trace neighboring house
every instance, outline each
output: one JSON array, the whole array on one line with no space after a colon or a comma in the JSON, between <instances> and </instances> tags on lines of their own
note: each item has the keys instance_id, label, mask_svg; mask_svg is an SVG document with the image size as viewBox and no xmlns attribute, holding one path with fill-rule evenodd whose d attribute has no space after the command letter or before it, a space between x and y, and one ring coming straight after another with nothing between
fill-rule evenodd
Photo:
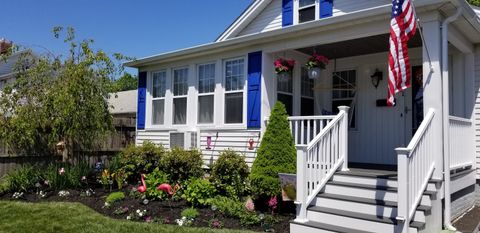
<instances>
[{"instance_id":1,"label":"neighboring house","mask_svg":"<svg viewBox=\"0 0 480 233\"><path fill-rule=\"evenodd\" d=\"M124 91L110 94L108 101L109 105L113 107L110 110L113 117L113 124L116 131L111 135L113 136L108 137L102 149L104 153L107 152L114 153L120 151L124 148L130 144L134 144L135 140L137 101L137 90L131 90L129 91Z\"/></svg>"},{"instance_id":2,"label":"neighboring house","mask_svg":"<svg viewBox=\"0 0 480 233\"><path fill-rule=\"evenodd\" d=\"M476 169L480 162L480 19L465 0L418 0L414 1L426 43L422 43L419 32L408 44L412 67L413 87L398 95L396 107L384 107L387 94L389 31L392 3L388 0L256 0L244 12L215 42L127 62L127 66L138 68L139 78L136 144L149 140L167 147L182 146L186 148L197 147L203 152L205 164L210 165L224 149L231 148L243 153L249 165L253 162L272 107L276 101L282 101L290 114L292 130L297 146L297 217L291 225L291 232L440 232L442 227L474 205L479 188L476 181L480 176ZM330 63L317 80L310 80L303 65L314 52L330 57ZM279 56L298 61L291 78L279 79L275 75L273 63ZM376 79L383 77L376 88Z\"/></svg>"}]
</instances>

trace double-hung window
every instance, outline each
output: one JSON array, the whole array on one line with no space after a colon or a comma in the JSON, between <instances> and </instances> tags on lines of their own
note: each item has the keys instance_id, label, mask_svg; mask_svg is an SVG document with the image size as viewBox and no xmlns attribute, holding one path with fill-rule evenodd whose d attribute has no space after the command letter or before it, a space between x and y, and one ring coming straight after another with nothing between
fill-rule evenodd
<instances>
[{"instance_id":1,"label":"double-hung window","mask_svg":"<svg viewBox=\"0 0 480 233\"><path fill-rule=\"evenodd\" d=\"M298 23L300 23L316 20L317 4L316 0L299 0L298 11Z\"/></svg>"},{"instance_id":2,"label":"double-hung window","mask_svg":"<svg viewBox=\"0 0 480 233\"><path fill-rule=\"evenodd\" d=\"M187 105L188 83L188 68L183 68L181 69L174 69L173 72L173 124L186 124L187 118Z\"/></svg>"},{"instance_id":3,"label":"double-hung window","mask_svg":"<svg viewBox=\"0 0 480 233\"><path fill-rule=\"evenodd\" d=\"M161 71L157 72L153 72L152 75L152 124L155 125L163 125L164 123L165 104L166 82L166 71Z\"/></svg>"},{"instance_id":4,"label":"double-hung window","mask_svg":"<svg viewBox=\"0 0 480 233\"><path fill-rule=\"evenodd\" d=\"M224 64L225 66L225 123L228 124L243 123L243 109L245 78L245 62L243 58L238 59L228 60Z\"/></svg>"},{"instance_id":5,"label":"double-hung window","mask_svg":"<svg viewBox=\"0 0 480 233\"><path fill-rule=\"evenodd\" d=\"M334 72L333 74L332 109L334 113L339 113L338 106L350 106L350 128L356 128L355 119L355 106L354 102L356 93L356 70L345 70L347 71Z\"/></svg>"},{"instance_id":6,"label":"double-hung window","mask_svg":"<svg viewBox=\"0 0 480 233\"><path fill-rule=\"evenodd\" d=\"M214 119L213 120L214 112L214 102L215 80L215 64L203 64L198 66L198 119L198 123L203 124L213 123Z\"/></svg>"},{"instance_id":7,"label":"double-hung window","mask_svg":"<svg viewBox=\"0 0 480 233\"><path fill-rule=\"evenodd\" d=\"M277 79L277 101L278 101L282 102L285 106L288 115L292 116L293 112L293 80L292 75L288 75L287 78L281 78Z\"/></svg>"},{"instance_id":8,"label":"double-hung window","mask_svg":"<svg viewBox=\"0 0 480 233\"><path fill-rule=\"evenodd\" d=\"M301 115L304 116L309 116L314 115L314 80L309 78L308 76L308 72L307 68L303 67L302 66L301 77Z\"/></svg>"}]
</instances>

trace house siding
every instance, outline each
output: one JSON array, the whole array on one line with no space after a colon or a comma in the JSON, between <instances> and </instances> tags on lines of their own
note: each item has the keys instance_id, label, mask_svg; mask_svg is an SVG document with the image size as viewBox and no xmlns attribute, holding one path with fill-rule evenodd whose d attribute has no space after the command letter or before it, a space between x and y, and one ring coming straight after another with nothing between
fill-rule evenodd
<instances>
[{"instance_id":1,"label":"house siding","mask_svg":"<svg viewBox=\"0 0 480 233\"><path fill-rule=\"evenodd\" d=\"M480 48L477 47L475 53L475 108L474 112L475 132L475 147L476 161L477 175L477 179L480 179Z\"/></svg>"},{"instance_id":2,"label":"house siding","mask_svg":"<svg viewBox=\"0 0 480 233\"><path fill-rule=\"evenodd\" d=\"M163 145L167 150L170 146L169 140L170 132L171 131L154 131L150 130L146 131L138 131L137 129L136 141L136 145L140 145L145 141L150 141L158 145Z\"/></svg>"},{"instance_id":3,"label":"house siding","mask_svg":"<svg viewBox=\"0 0 480 233\"><path fill-rule=\"evenodd\" d=\"M240 32L238 36L241 36L256 33L269 31L282 28L282 0L273 0L255 19Z\"/></svg>"},{"instance_id":4,"label":"house siding","mask_svg":"<svg viewBox=\"0 0 480 233\"><path fill-rule=\"evenodd\" d=\"M361 10L378 7L381 6L391 4L391 0L358 0L354 1L348 0L334 0L333 11L333 16L338 16L342 15Z\"/></svg>"}]
</instances>

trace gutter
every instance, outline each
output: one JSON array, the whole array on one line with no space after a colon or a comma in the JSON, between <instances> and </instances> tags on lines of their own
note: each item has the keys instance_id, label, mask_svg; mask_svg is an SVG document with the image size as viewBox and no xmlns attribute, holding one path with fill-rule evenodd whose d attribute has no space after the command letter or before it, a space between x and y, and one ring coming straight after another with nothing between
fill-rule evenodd
<instances>
[{"instance_id":1,"label":"gutter","mask_svg":"<svg viewBox=\"0 0 480 233\"><path fill-rule=\"evenodd\" d=\"M315 33L327 30L371 21L373 19L364 19L371 17L382 17L389 18L391 10L391 5L388 4L365 10L362 10L343 15L328 18L310 22L299 25L295 25L279 29L266 32L237 37L223 41L209 43L184 49L174 51L146 57L137 60L124 63L126 67L138 68L153 64L168 62L179 60L185 58L197 57L229 50L232 50L245 47L250 47L255 44L277 41L290 37L297 37L304 33ZM417 8L421 7L436 6L443 3L456 0L419 0L416 4ZM480 30L480 22L479 24L479 32Z\"/></svg>"},{"instance_id":2,"label":"gutter","mask_svg":"<svg viewBox=\"0 0 480 233\"><path fill-rule=\"evenodd\" d=\"M442 38L442 46L441 67L442 71L441 75L442 81L442 91L443 111L442 115L443 121L443 157L444 169L443 167L444 175L444 195L445 201L444 220L444 224L445 228L452 231L456 231L451 222L451 205L450 182L450 169L449 136L449 92L448 88L449 82L448 78L449 74L448 44L448 25L458 19L458 17L462 14L464 7L457 7L456 13L444 20L441 26Z\"/></svg>"}]
</instances>

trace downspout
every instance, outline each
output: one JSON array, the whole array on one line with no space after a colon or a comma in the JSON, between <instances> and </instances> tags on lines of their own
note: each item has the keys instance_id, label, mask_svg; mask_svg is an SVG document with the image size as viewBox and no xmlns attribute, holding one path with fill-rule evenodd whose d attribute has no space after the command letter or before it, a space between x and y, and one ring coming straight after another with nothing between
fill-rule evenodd
<instances>
[{"instance_id":1,"label":"downspout","mask_svg":"<svg viewBox=\"0 0 480 233\"><path fill-rule=\"evenodd\" d=\"M452 22L456 20L460 16L462 12L462 8L458 6L456 13L444 20L441 26L442 36L442 57L441 55L442 63L441 67L442 69L442 90L443 112L443 141L444 185L445 210L444 211L444 227L449 230L456 231L451 222L451 205L450 182L450 170L449 137L449 95L448 91L449 77L449 70L448 47L448 25Z\"/></svg>"}]
</instances>

